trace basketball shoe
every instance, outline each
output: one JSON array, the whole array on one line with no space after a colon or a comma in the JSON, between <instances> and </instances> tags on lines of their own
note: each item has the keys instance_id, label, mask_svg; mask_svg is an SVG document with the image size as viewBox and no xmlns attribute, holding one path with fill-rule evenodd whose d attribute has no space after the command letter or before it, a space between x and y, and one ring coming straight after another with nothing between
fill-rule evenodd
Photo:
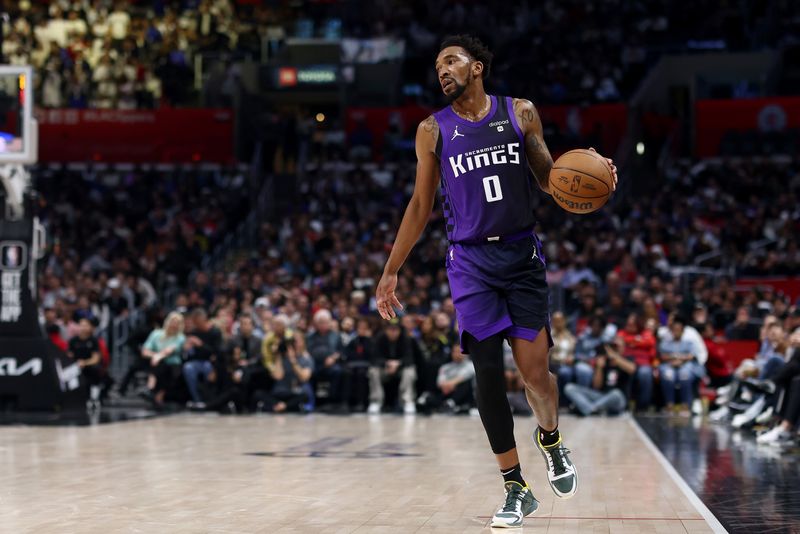
<instances>
[{"instance_id":1,"label":"basketball shoe","mask_svg":"<svg viewBox=\"0 0 800 534\"><path fill-rule=\"evenodd\" d=\"M517 482L510 481L505 483L505 501L502 507L496 511L491 521L491 527L498 528L512 528L522 526L523 518L535 512L540 505L533 495L529 486L523 486Z\"/></svg>"},{"instance_id":2,"label":"basketball shoe","mask_svg":"<svg viewBox=\"0 0 800 534\"><path fill-rule=\"evenodd\" d=\"M538 448L546 461L548 474L548 481L553 491L557 497L564 499L570 498L577 492L578 480L577 471L574 465L568 456L571 451L563 445L561 435L557 442L549 447L542 444L539 428L534 431L533 437Z\"/></svg>"}]
</instances>

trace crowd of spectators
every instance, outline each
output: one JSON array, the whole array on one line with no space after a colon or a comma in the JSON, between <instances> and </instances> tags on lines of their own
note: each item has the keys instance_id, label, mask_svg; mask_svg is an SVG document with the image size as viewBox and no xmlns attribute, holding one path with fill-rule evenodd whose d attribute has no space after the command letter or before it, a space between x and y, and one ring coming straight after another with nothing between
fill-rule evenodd
<instances>
[{"instance_id":1,"label":"crowd of spectators","mask_svg":"<svg viewBox=\"0 0 800 534\"><path fill-rule=\"evenodd\" d=\"M734 158L675 164L665 172L664 180L642 190L642 194L656 197L648 200L649 205L635 204L634 210L647 210L647 233L664 235L664 253L668 261L680 265L689 263L688 259L709 253L713 255L702 265L735 268L740 275L790 275L798 272L800 264L797 236L800 222L798 203L800 199L800 163L797 158L780 160L765 158L739 159Z\"/></svg>"},{"instance_id":2,"label":"crowd of spectators","mask_svg":"<svg viewBox=\"0 0 800 534\"><path fill-rule=\"evenodd\" d=\"M537 103L557 104L620 101L630 95L648 69L663 52L684 53L696 50L739 50L779 45L782 39L791 40L791 6L784 2L745 2L736 4L715 0L678 4L664 0L652 1L609 0L588 2L578 0L533 2L509 2L493 5L477 2L452 2L444 0L405 2L386 0L372 3L346 14L343 26L346 34L362 38L378 36L401 38L407 43L403 77L405 84L418 86L429 102L435 102L436 77L430 64L443 37L452 33L473 33L488 44L497 59L492 68L494 74L489 81L492 91L523 96Z\"/></svg>"},{"instance_id":3,"label":"crowd of spectators","mask_svg":"<svg viewBox=\"0 0 800 534\"><path fill-rule=\"evenodd\" d=\"M49 2L4 0L1 5L10 18L4 25L3 55L11 64L31 64L38 68L38 101L45 107L109 108L124 109L196 103L193 86L195 58L203 54L234 59L268 60L262 53L274 54L286 37L389 37L402 39L406 44L402 83L423 88L429 102L436 101L430 88L437 87L431 62L441 37L455 31L476 33L491 46L497 57L494 91L525 96L539 103L575 103L620 101L632 92L656 56L664 52L709 49L737 50L779 44L783 2L729 4L720 0L708 0L685 6L662 0L656 2L607 0L601 2L561 1L510 3L490 7L480 3L436 1L414 2L328 3L301 2L294 5L216 0L137 2L121 0L56 0ZM536 76L518 76L519 72L535 72Z\"/></svg>"},{"instance_id":4,"label":"crowd of spectators","mask_svg":"<svg viewBox=\"0 0 800 534\"><path fill-rule=\"evenodd\" d=\"M236 413L260 411L334 412L470 413L474 408L473 367L459 347L453 303L446 295L436 309L410 311L388 323L379 321L362 290L355 290L352 301L332 301L322 292L312 299L303 289L248 275L229 285L220 276L212 282L200 272L189 291L181 293L165 318L163 308L152 308L147 325L130 341L138 355L116 390L124 396L135 373L142 371L149 377L144 395L160 409L173 402L194 409ZM796 373L792 351L800 338L800 309L781 298L765 302L765 293L754 289L746 294L732 321L723 330L714 327L708 307L696 301L689 316L679 311L691 296L681 296L673 310L634 302L636 292L648 289L634 285L623 300L623 315L610 302L566 316L563 312L553 313L551 370L557 375L564 405L580 415L617 414L631 408L647 412L659 409L682 416L700 412L699 391L760 389L767 378L789 386ZM753 361L745 361L736 373L720 342L732 340L762 344ZM521 378L506 346L509 402L517 413L528 413ZM754 413L733 418L736 427L753 422L767 408L768 396L746 398L761 404L741 406L741 395L729 393L738 412ZM780 408L786 420L780 438L796 422L796 408ZM76 338L91 330L88 318L75 316ZM44 318L62 331L70 327L59 320L57 312L48 312ZM87 379L101 385L93 360ZM761 378L737 387L740 377ZM796 403L795 392L786 401Z\"/></svg>"},{"instance_id":5,"label":"crowd of spectators","mask_svg":"<svg viewBox=\"0 0 800 534\"><path fill-rule=\"evenodd\" d=\"M65 350L82 329L91 327L92 335L99 334L105 367L109 362L114 320L124 320L139 312L152 309L168 298L168 288L185 284L190 272L198 268L205 254L241 220L249 208L249 183L243 169L210 167L133 169L129 168L56 168L44 166L34 171L38 196L37 214L48 231L48 253L39 266L38 289L43 321L52 339ZM102 384L110 385L104 375Z\"/></svg>"},{"instance_id":6,"label":"crowd of spectators","mask_svg":"<svg viewBox=\"0 0 800 534\"><path fill-rule=\"evenodd\" d=\"M413 165L355 164L321 159L297 180L278 223L264 223L252 248L230 260L223 270L195 271L210 243L232 227L234 220L221 214L246 213L247 194L241 172L201 171L167 174L150 171L41 171L42 215L55 239L40 289L47 320L58 325L66 342L80 330L81 318L102 322L136 308L149 310L150 321L130 340L136 359L130 373L119 381L117 391L126 395L137 370L150 375L146 396L159 406L174 400L193 408L231 410L434 411L468 413L472 407L471 366L458 349L455 318L442 259L446 248L440 210L436 207L427 230L401 274L397 290L407 310L396 324L381 323L375 314L373 292L413 184ZM689 265L699 253L736 250L749 255L731 222L719 223L732 205L746 206L746 243L770 236L780 243L774 251L788 251L796 233L797 162L763 161L678 165L668 173L657 194L607 208L595 216L568 217L545 199L537 208L550 280L561 311L553 316L553 367L565 397L578 413L617 412L632 404L641 411L664 407L686 415L701 387L725 385L733 373L725 358L711 348L721 338L758 340L761 321L774 314L788 334L799 325L797 303L767 286L741 290L730 276L680 273L673 268ZM508 357L509 400L519 413L527 412L521 380ZM156 298L157 273L171 273L182 289L175 299ZM729 172L737 174L736 187L718 185ZM797 258L784 254L772 266L790 265ZM754 195L756 176L762 194Z\"/></svg>"},{"instance_id":7,"label":"crowd of spectators","mask_svg":"<svg viewBox=\"0 0 800 534\"><path fill-rule=\"evenodd\" d=\"M259 59L262 52L262 36L284 37L283 27L292 12L282 8L250 3L241 5L230 0L207 0L187 2L134 2L122 0L88 0L47 2L4 0L1 5L10 18L4 24L3 56L9 64L31 64L37 68L37 102L44 107L103 108L126 109L197 104L193 88L195 58L203 53L229 54L233 57Z\"/></svg>"},{"instance_id":8,"label":"crowd of spectators","mask_svg":"<svg viewBox=\"0 0 800 534\"><path fill-rule=\"evenodd\" d=\"M711 419L718 422L726 422L736 429L747 428L764 429L757 438L758 444L771 445L794 445L795 433L800 423L800 349L800 320L796 311L788 321L779 315L768 314L764 317L759 333L759 349L753 358L744 359L736 369L729 384L719 389L715 400L717 407L710 415ZM731 325L730 332L735 335L753 335L753 331L737 320L737 324Z\"/></svg>"}]
</instances>

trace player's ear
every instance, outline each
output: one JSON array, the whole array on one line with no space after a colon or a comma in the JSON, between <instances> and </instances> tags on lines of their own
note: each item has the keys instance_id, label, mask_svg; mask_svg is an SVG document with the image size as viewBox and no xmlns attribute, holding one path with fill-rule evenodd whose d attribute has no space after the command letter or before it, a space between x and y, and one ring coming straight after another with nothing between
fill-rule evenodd
<instances>
[{"instance_id":1,"label":"player's ear","mask_svg":"<svg viewBox=\"0 0 800 534\"><path fill-rule=\"evenodd\" d=\"M484 67L483 63L479 61L474 61L472 65L472 69L473 75L477 78L481 78L482 76L483 71Z\"/></svg>"}]
</instances>

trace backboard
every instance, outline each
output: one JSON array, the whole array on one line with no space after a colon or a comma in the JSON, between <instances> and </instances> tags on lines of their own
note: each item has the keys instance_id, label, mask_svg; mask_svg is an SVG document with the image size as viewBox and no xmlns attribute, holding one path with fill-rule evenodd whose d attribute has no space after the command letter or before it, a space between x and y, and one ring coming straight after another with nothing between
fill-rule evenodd
<instances>
[{"instance_id":1,"label":"backboard","mask_svg":"<svg viewBox=\"0 0 800 534\"><path fill-rule=\"evenodd\" d=\"M34 163L37 159L37 146L38 134L33 116L33 69L29 66L20 66L0 65L0 164L7 163Z\"/></svg>"}]
</instances>

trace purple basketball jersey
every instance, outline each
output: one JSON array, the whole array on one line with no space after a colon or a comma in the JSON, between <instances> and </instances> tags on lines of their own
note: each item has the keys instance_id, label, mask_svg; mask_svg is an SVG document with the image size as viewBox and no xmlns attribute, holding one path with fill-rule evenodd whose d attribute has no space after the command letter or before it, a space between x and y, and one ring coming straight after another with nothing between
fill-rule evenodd
<instances>
[{"instance_id":1,"label":"purple basketball jersey","mask_svg":"<svg viewBox=\"0 0 800 534\"><path fill-rule=\"evenodd\" d=\"M485 241L489 238L507 235L534 228L535 222L533 208L534 190L524 149L524 137L514 116L511 97L491 97L491 109L485 118L478 122L469 121L459 116L449 106L433 114L439 125L439 140L436 153L440 160L443 211L446 219L448 239L452 242Z\"/></svg>"}]
</instances>

